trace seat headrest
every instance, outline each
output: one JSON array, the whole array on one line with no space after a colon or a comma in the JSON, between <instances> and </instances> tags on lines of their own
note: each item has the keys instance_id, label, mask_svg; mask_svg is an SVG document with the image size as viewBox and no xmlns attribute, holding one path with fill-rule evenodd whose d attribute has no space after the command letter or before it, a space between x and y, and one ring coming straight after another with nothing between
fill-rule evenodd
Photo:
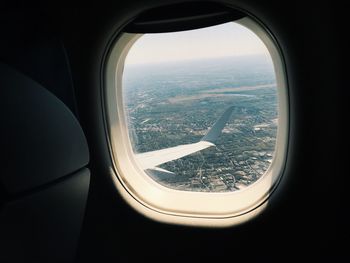
<instances>
[{"instance_id":1,"label":"seat headrest","mask_svg":"<svg viewBox=\"0 0 350 263\"><path fill-rule=\"evenodd\" d=\"M34 187L40 186L72 173L87 165L89 161L89 152L86 139L79 123L68 107L47 90L31 79L4 64L0 63L0 147L1 151L0 182L10 194L28 190Z\"/></svg>"}]
</instances>

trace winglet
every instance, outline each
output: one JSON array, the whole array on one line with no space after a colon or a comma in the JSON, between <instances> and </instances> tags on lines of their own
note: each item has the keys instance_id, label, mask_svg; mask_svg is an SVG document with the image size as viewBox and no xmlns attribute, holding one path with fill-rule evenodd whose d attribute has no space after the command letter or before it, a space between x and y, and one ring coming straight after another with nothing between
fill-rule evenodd
<instances>
[{"instance_id":1,"label":"winglet","mask_svg":"<svg viewBox=\"0 0 350 263\"><path fill-rule=\"evenodd\" d=\"M234 106L232 106L228 108L207 133L201 140L202 141L206 141L212 143L214 143L216 139L220 136L222 131L230 117L234 108Z\"/></svg>"}]
</instances>

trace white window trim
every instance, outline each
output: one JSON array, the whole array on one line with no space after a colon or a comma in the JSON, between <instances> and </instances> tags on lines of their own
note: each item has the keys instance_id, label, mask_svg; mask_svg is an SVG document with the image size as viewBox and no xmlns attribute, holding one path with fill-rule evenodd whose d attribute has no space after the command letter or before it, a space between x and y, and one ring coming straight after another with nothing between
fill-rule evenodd
<instances>
[{"instance_id":1,"label":"white window trim","mask_svg":"<svg viewBox=\"0 0 350 263\"><path fill-rule=\"evenodd\" d=\"M132 46L142 34L131 34L125 33L119 36L108 57L106 66L104 94L106 121L111 153L114 162L111 171L114 184L128 204L144 215L155 220L170 223L201 226L230 226L244 222L252 218L261 212L267 204L268 199L280 180L284 167L286 158L288 141L288 93L285 68L281 54L272 36L259 24L250 18L246 17L235 22L251 30L260 38L267 48L272 58L275 70L279 107L278 129L276 141L276 149L273 160L268 170L256 182L244 189L232 192L214 193L182 191L176 190L163 186L155 181L138 166L135 160L127 129L126 118L123 105L122 77L126 55Z\"/></svg>"}]
</instances>

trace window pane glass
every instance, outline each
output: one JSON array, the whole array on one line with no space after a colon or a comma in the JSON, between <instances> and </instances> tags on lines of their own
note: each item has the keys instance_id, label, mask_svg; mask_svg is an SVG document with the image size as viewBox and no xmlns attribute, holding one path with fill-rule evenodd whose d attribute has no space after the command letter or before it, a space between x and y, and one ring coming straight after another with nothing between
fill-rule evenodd
<instances>
[{"instance_id":1,"label":"window pane glass","mask_svg":"<svg viewBox=\"0 0 350 263\"><path fill-rule=\"evenodd\" d=\"M223 192L240 190L257 181L268 169L274 156L278 119L278 105L275 75L271 58L262 41L252 32L237 23L227 23L217 26L181 32L142 35L131 48L126 59L123 77L123 98L131 143L136 159L149 176L162 185L174 189L188 191ZM203 138L218 120L225 123L221 133L221 127L216 127L209 140Z\"/></svg>"}]
</instances>

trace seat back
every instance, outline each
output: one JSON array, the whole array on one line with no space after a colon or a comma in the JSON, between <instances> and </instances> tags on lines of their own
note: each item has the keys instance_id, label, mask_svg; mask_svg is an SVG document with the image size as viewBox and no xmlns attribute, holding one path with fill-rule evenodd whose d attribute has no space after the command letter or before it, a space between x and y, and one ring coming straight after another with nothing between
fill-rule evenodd
<instances>
[{"instance_id":1,"label":"seat back","mask_svg":"<svg viewBox=\"0 0 350 263\"><path fill-rule=\"evenodd\" d=\"M0 63L0 120L1 124L0 135L1 162L0 169L0 187L2 200L0 210L0 262L72 262L74 259L85 208L89 185L90 173L86 166L89 161L89 153L86 139L79 123L68 107L50 92L27 76L4 64Z\"/></svg>"}]
</instances>

